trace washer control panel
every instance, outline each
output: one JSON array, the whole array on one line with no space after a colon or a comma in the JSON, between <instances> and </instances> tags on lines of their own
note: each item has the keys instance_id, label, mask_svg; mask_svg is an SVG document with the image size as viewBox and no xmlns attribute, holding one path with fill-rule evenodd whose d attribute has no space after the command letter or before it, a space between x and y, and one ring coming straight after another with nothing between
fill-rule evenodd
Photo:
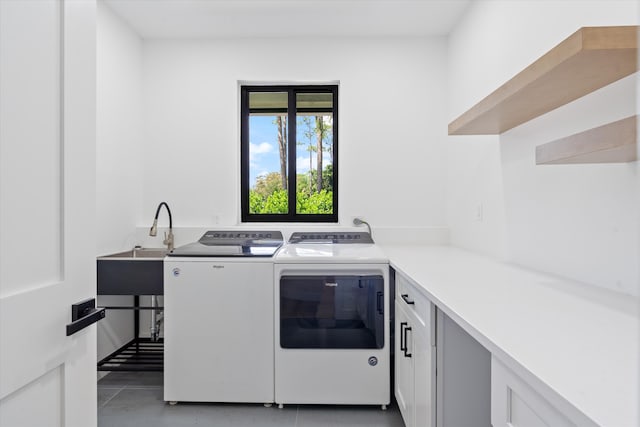
<instances>
[{"instance_id":1,"label":"washer control panel","mask_svg":"<svg viewBox=\"0 0 640 427\"><path fill-rule=\"evenodd\" d=\"M208 231L199 239L199 243L208 246L221 246L225 245L242 246L256 245L273 246L280 246L283 242L283 234L279 231L266 231L261 231Z\"/></svg>"}]
</instances>

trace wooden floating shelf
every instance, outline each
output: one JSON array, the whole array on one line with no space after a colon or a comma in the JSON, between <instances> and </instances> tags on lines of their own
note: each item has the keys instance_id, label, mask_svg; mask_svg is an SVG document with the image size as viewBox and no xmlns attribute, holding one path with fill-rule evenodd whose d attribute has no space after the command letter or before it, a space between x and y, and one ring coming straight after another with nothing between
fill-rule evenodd
<instances>
[{"instance_id":1,"label":"wooden floating shelf","mask_svg":"<svg viewBox=\"0 0 640 427\"><path fill-rule=\"evenodd\" d=\"M576 134L536 147L536 165L549 164L603 163L623 163L637 160L637 122L638 116L633 116Z\"/></svg>"},{"instance_id":2,"label":"wooden floating shelf","mask_svg":"<svg viewBox=\"0 0 640 427\"><path fill-rule=\"evenodd\" d=\"M637 54L638 34L638 26L615 26L611 27L583 27L548 52L448 125L449 135L492 135L499 134L568 103L631 74L638 70Z\"/></svg>"}]
</instances>

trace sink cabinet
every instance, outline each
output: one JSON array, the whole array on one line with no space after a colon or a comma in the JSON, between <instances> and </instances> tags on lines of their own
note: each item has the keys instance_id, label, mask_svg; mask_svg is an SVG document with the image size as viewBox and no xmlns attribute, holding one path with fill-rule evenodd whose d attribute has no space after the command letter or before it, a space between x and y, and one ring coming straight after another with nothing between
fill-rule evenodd
<instances>
[{"instance_id":1,"label":"sink cabinet","mask_svg":"<svg viewBox=\"0 0 640 427\"><path fill-rule=\"evenodd\" d=\"M137 248L132 250L99 257L97 259L97 296L133 296L133 305L106 305L107 317L112 312L133 310L133 339L123 345L99 361L97 369L101 371L163 371L163 339L155 340L139 336L141 319L140 310L161 312L164 307L140 306L140 296L160 296L164 294L163 260L167 252L166 248Z\"/></svg>"},{"instance_id":2,"label":"sink cabinet","mask_svg":"<svg viewBox=\"0 0 640 427\"><path fill-rule=\"evenodd\" d=\"M163 295L164 291L163 286L163 259L150 259L128 260L120 259L98 258L97 263L97 295Z\"/></svg>"},{"instance_id":3,"label":"sink cabinet","mask_svg":"<svg viewBox=\"0 0 640 427\"><path fill-rule=\"evenodd\" d=\"M163 259L168 250L161 248L137 248L133 250L105 256L97 257L97 295L163 295Z\"/></svg>"}]
</instances>

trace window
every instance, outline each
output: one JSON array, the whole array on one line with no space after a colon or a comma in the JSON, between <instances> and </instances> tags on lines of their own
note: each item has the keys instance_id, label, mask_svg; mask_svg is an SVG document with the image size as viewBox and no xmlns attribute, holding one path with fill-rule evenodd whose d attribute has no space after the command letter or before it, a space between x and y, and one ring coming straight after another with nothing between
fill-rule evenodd
<instances>
[{"instance_id":1,"label":"window","mask_svg":"<svg viewBox=\"0 0 640 427\"><path fill-rule=\"evenodd\" d=\"M241 86L241 217L243 222L337 222L338 195L337 180L337 133L338 127L337 104L337 86Z\"/></svg>"}]
</instances>

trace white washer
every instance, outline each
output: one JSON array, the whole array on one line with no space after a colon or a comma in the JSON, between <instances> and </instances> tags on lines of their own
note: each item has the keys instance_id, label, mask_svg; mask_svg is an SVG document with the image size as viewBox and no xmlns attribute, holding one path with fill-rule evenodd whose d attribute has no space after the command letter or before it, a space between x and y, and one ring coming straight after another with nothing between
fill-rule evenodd
<instances>
[{"instance_id":1,"label":"white washer","mask_svg":"<svg viewBox=\"0 0 640 427\"><path fill-rule=\"evenodd\" d=\"M175 249L164 261L164 309L165 323L164 400L173 403L180 401L203 402L240 402L269 404L274 402L273 305L273 279L274 275L273 256L283 242L281 233L270 231L245 232L209 231L198 242Z\"/></svg>"},{"instance_id":2,"label":"white washer","mask_svg":"<svg viewBox=\"0 0 640 427\"><path fill-rule=\"evenodd\" d=\"M367 233L294 233L289 241L275 256L275 402L281 406L285 404L362 404L381 405L384 409L390 402L389 271L388 260L380 248L374 244ZM354 243L368 240L370 243Z\"/></svg>"}]
</instances>

